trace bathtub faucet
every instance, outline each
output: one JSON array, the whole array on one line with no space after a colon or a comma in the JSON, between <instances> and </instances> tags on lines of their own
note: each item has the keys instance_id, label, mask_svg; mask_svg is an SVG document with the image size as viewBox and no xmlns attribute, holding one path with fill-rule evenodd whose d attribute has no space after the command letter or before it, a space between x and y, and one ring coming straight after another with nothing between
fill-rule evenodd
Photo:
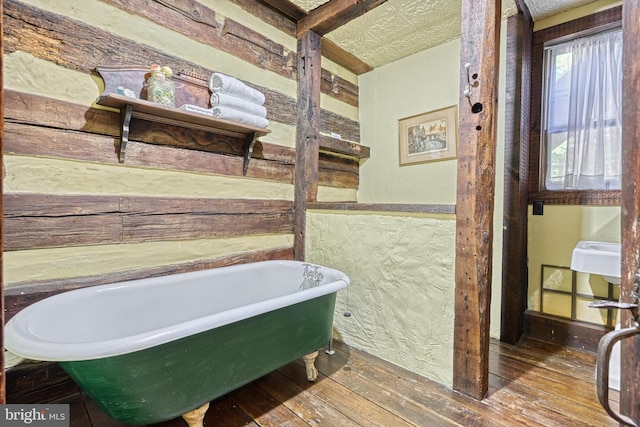
<instances>
[{"instance_id":1,"label":"bathtub faucet","mask_svg":"<svg viewBox=\"0 0 640 427\"><path fill-rule=\"evenodd\" d=\"M319 272L320 266L309 264L303 264L304 269L303 274L303 281L299 288L300 289L305 289L313 287L317 287L323 279L323 275Z\"/></svg>"}]
</instances>

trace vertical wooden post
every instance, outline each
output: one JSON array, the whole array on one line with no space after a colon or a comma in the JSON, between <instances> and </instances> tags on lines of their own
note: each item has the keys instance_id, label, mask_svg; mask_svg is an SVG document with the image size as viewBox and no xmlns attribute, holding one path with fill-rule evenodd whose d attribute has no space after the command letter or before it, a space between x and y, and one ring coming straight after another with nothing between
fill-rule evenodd
<instances>
[{"instance_id":1,"label":"vertical wooden post","mask_svg":"<svg viewBox=\"0 0 640 427\"><path fill-rule=\"evenodd\" d=\"M640 101L637 96L640 91L640 45L638 41L640 34L640 0L624 0L623 5L623 50L622 113L622 206L621 223L622 231L621 302L634 302L633 291L634 276L640 271L640 193L638 189L640 181ZM620 410L640 425L640 336L622 341ZM622 315L622 327L632 326L630 316L625 309Z\"/></svg>"},{"instance_id":2,"label":"vertical wooden post","mask_svg":"<svg viewBox=\"0 0 640 427\"><path fill-rule=\"evenodd\" d=\"M303 32L298 38L297 100L296 156L295 171L294 218L294 257L298 260L304 260L305 252L306 202L316 202L317 196L319 150L320 108L321 58L321 37L311 30Z\"/></svg>"},{"instance_id":3,"label":"vertical wooden post","mask_svg":"<svg viewBox=\"0 0 640 427\"><path fill-rule=\"evenodd\" d=\"M3 201L4 166L4 93L3 62L2 55L0 55L0 319L2 326L4 326L4 278L3 271L4 259L3 255L4 249L4 214ZM0 404L6 404L6 381L5 370L4 351L0 351ZM0 19L0 53L4 51L3 48L4 44L3 39L3 23ZM4 350L4 343L3 328L0 331L0 349ZM3 17L3 0L0 0L0 17Z\"/></svg>"},{"instance_id":4,"label":"vertical wooden post","mask_svg":"<svg viewBox=\"0 0 640 427\"><path fill-rule=\"evenodd\" d=\"M527 304L527 231L528 209L528 164L530 116L529 112L531 75L532 20L528 13L521 12L508 18L507 23L507 46L505 102L505 149L503 235L502 271L501 326L501 340L513 344L518 342L523 332L524 314Z\"/></svg>"},{"instance_id":5,"label":"vertical wooden post","mask_svg":"<svg viewBox=\"0 0 640 427\"><path fill-rule=\"evenodd\" d=\"M488 369L493 227L493 219L495 184L495 159L501 0L462 0L461 79L459 110L459 138L457 175L455 295L454 357L453 386L455 390L477 399L483 399L488 389ZM470 96L465 94L470 89Z\"/></svg>"}]
</instances>

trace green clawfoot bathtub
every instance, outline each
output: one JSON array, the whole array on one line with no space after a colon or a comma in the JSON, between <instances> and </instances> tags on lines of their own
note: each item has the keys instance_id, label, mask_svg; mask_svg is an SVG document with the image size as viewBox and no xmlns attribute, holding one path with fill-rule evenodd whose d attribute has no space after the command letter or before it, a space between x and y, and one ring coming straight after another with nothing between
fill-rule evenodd
<instances>
[{"instance_id":1,"label":"green clawfoot bathtub","mask_svg":"<svg viewBox=\"0 0 640 427\"><path fill-rule=\"evenodd\" d=\"M336 292L349 285L349 278L341 271L294 261L265 261L255 263L111 284L76 290L54 296L27 307L10 320L5 327L5 344L7 349L23 357L38 360L57 361L73 379L110 417L127 424L151 424L183 416L191 426L201 425L208 402L305 355L309 380L314 380L317 372L313 366L313 353L330 341Z\"/></svg>"}]
</instances>

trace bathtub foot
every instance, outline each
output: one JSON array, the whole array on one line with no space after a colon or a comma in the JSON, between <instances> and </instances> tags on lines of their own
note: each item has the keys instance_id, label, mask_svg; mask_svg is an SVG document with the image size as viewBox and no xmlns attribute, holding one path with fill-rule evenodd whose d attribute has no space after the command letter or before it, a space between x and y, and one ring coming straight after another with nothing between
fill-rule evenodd
<instances>
[{"instance_id":1,"label":"bathtub foot","mask_svg":"<svg viewBox=\"0 0 640 427\"><path fill-rule=\"evenodd\" d=\"M209 403L207 403L202 406L193 410L182 415L182 417L187 423L189 427L203 427L203 423L206 412L209 407Z\"/></svg>"},{"instance_id":2,"label":"bathtub foot","mask_svg":"<svg viewBox=\"0 0 640 427\"><path fill-rule=\"evenodd\" d=\"M303 356L303 360L305 364L307 377L309 381L316 381L318 374L318 372L315 366L315 360L318 355L318 351Z\"/></svg>"}]
</instances>

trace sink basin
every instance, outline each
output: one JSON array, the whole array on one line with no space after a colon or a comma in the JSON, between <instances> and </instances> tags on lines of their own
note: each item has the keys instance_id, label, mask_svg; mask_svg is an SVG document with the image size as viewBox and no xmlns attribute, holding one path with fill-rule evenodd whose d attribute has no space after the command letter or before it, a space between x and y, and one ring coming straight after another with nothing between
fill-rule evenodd
<instances>
[{"instance_id":1,"label":"sink basin","mask_svg":"<svg viewBox=\"0 0 640 427\"><path fill-rule=\"evenodd\" d=\"M573 250L571 264L571 269L580 272L602 275L609 283L620 284L621 270L621 244L595 241L580 241Z\"/></svg>"}]
</instances>

